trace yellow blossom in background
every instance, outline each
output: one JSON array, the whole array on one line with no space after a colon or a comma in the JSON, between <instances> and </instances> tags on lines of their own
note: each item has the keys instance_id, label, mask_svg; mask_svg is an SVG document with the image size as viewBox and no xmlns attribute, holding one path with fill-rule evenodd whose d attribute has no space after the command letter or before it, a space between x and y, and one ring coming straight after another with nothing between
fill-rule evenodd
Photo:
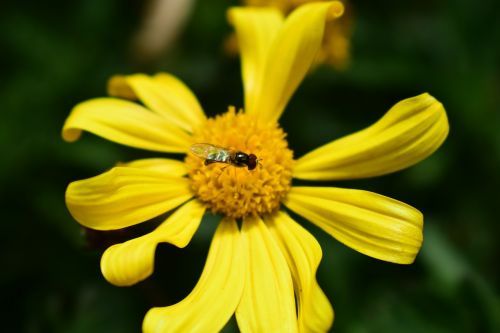
<instances>
[{"instance_id":1,"label":"yellow blossom in background","mask_svg":"<svg viewBox=\"0 0 500 333\"><path fill-rule=\"evenodd\" d=\"M235 29L240 46L245 102L243 112L230 107L228 112L207 120L196 96L180 81L170 74L116 76L110 81L109 92L113 97L98 98L78 104L67 119L62 132L64 139L71 142L78 139L84 130L121 144L161 153L179 153L182 159L155 157L122 164L98 176L70 183L66 192L66 203L73 217L84 226L99 230L119 229L147 221L169 211L173 211L157 229L141 237L111 246L102 254L101 267L104 278L118 286L131 286L153 274L156 245L165 242L181 247L187 246L207 210L224 216L213 237L204 269L196 286L185 299L174 305L152 309L145 315L143 332L218 332L234 313L241 332L327 332L333 323L333 309L314 277L323 253L316 239L280 208L282 204L318 226L346 245L366 255L393 263L408 264L413 262L422 244L423 216L418 210L399 201L371 192L333 187L293 186L292 178L311 180L340 180L378 176L406 168L426 158L441 145L448 133L448 122L443 106L427 93L398 102L378 121L368 128L329 143L295 160L278 121L292 95L314 62L322 44L325 22L339 17L343 11L342 3L334 1L306 4L299 7L285 19L281 11L271 8L246 7L229 9L228 16ZM255 171L220 163L205 165L203 160L189 153L190 147L197 143L208 143L257 155L260 161Z\"/></svg>"},{"instance_id":2,"label":"yellow blossom in background","mask_svg":"<svg viewBox=\"0 0 500 333\"><path fill-rule=\"evenodd\" d=\"M350 57L350 42L352 34L353 24L353 18L351 14L351 9L346 1L342 1L345 7L344 14L339 19L326 22L322 44L314 63L331 65L338 70L344 69L349 65ZM243 3L248 6L266 6L273 7L278 9L287 15L296 8L306 3L315 2L319 0L243 0ZM230 36L226 42L226 48L232 52L236 52L238 47L238 43L235 36Z\"/></svg>"}]
</instances>

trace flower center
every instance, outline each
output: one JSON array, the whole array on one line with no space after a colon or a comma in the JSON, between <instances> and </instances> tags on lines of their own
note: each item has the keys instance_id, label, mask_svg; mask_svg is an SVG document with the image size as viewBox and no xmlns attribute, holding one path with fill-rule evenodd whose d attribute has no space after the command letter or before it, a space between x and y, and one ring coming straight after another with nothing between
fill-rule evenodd
<instances>
[{"instance_id":1,"label":"flower center","mask_svg":"<svg viewBox=\"0 0 500 333\"><path fill-rule=\"evenodd\" d=\"M240 152L257 155L258 163L257 168L250 170L246 166L240 167L230 163L215 163L205 164L205 160L191 153L186 156L185 162L189 170L189 176L191 180L191 187L198 199L208 205L212 212L235 218L240 218L251 215L261 215L275 211L290 188L291 184L293 160L293 153L288 147L284 131L275 123L270 125L258 123L253 116L240 112L236 113L234 107L230 107L228 112L207 120L206 126L193 134L194 143L204 143L225 148L234 152Z\"/></svg>"}]
</instances>

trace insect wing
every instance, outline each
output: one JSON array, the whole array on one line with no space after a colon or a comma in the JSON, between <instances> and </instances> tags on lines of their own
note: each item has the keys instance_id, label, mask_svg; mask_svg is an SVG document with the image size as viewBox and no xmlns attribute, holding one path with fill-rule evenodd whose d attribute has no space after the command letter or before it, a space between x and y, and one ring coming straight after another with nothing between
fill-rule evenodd
<instances>
[{"instance_id":1,"label":"insect wing","mask_svg":"<svg viewBox=\"0 0 500 333\"><path fill-rule=\"evenodd\" d=\"M201 158L208 159L213 161L222 162L227 162L231 154L230 150L225 149L220 147L209 144L203 143L193 144L190 149L192 153Z\"/></svg>"},{"instance_id":2,"label":"insect wing","mask_svg":"<svg viewBox=\"0 0 500 333\"><path fill-rule=\"evenodd\" d=\"M190 148L191 152L197 156L205 159L207 158L217 150L217 147L213 146L214 145L199 143L201 144L193 144Z\"/></svg>"}]
</instances>

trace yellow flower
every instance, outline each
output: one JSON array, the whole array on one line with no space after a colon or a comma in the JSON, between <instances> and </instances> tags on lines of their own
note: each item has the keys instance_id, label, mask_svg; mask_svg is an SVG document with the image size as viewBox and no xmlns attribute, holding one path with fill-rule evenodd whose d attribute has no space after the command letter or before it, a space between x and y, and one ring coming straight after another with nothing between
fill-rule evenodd
<instances>
[{"instance_id":1,"label":"yellow flower","mask_svg":"<svg viewBox=\"0 0 500 333\"><path fill-rule=\"evenodd\" d=\"M342 16L335 20L331 20L326 23L321 47L315 60L315 63L322 63L330 65L339 70L345 69L348 65L350 60L350 43L353 26L353 19L351 13L350 6L347 6L347 1L342 0L347 9ZM267 6L277 8L286 15L291 12L296 8L306 3L315 2L319 0L243 0L243 3L248 6ZM234 36L230 36L226 42L226 48L231 52L236 52L238 43Z\"/></svg>"},{"instance_id":2,"label":"yellow flower","mask_svg":"<svg viewBox=\"0 0 500 333\"><path fill-rule=\"evenodd\" d=\"M196 231L207 209L224 216L214 235L203 272L193 291L181 302L167 307L150 309L142 325L145 332L211 332L220 330L235 312L241 332L325 332L332 326L334 310L314 278L323 252L316 240L280 208L281 204L312 222L340 241L358 251L378 259L403 264L412 263L421 246L423 217L419 211L401 202L367 191L329 187L292 186L292 178L311 180L340 180L382 175L405 168L427 157L441 145L448 133L447 118L442 105L430 95L424 94L398 102L375 124L363 130L332 142L294 160L278 121L292 95L312 64L321 44L325 21L342 15L343 5L337 1L309 4L300 7L285 19L278 10L266 8L231 8L228 15L241 43L242 70L245 96L245 112L236 112L231 106L229 112L208 120L193 93L175 77L162 73L152 76L139 74L112 78L109 87L112 97L95 99L76 105L66 121L62 133L65 140L76 141L84 130L121 144L158 152L187 154L183 161L164 158L143 159L120 165L96 177L70 183L66 193L66 203L73 217L84 226L100 230L119 229L146 221L177 208L158 228L146 235L108 248L101 259L101 269L105 279L118 286L129 286L146 278L153 273L155 248L161 241L185 248ZM208 143L258 155L260 165L253 170L220 163L205 165L203 160L188 153L194 143ZM139 99L143 105L130 101Z\"/></svg>"}]
</instances>

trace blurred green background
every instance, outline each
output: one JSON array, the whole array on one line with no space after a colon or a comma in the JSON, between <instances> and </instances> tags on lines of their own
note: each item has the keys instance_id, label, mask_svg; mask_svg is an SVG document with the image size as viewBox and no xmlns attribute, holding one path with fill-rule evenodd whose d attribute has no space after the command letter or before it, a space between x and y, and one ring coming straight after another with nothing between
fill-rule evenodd
<instances>
[{"instance_id":1,"label":"blurred green background","mask_svg":"<svg viewBox=\"0 0 500 333\"><path fill-rule=\"evenodd\" d=\"M332 184L337 186L367 189L398 199L419 208L425 214L425 243L414 265L401 266L378 261L352 251L311 225L303 222L319 240L325 253L317 278L336 309L335 332L500 332L499 196L500 180L500 7L492 0L356 1L351 1L354 23L351 66L342 73L323 66L309 76L297 92L281 121L297 157L328 141L370 125L397 101L427 91L440 100L447 109L451 129L449 137L436 154L416 166L394 174L373 179ZM191 87L210 116L225 111L228 104L243 105L238 59L225 56L222 43L231 30L225 20L225 9L235 1L197 1L175 43L161 56L147 60L137 56L130 44L144 17L145 1L51 0L40 2L21 0L0 5L0 140L1 230L0 234L1 331L6 332L139 332L144 314L152 306L172 304L183 298L192 289L202 269L216 219L208 217L190 245L184 251L162 244L157 250L155 275L132 288L118 288L106 283L99 271L100 254L106 246L144 232L143 227L111 233L85 231L71 218L64 205L64 190L69 182L98 174L120 161L157 155L116 145L88 134L75 144L64 143L59 132L72 106L85 99L105 95L106 78L118 73L169 71L177 75ZM234 319L225 330L235 331Z\"/></svg>"}]
</instances>

